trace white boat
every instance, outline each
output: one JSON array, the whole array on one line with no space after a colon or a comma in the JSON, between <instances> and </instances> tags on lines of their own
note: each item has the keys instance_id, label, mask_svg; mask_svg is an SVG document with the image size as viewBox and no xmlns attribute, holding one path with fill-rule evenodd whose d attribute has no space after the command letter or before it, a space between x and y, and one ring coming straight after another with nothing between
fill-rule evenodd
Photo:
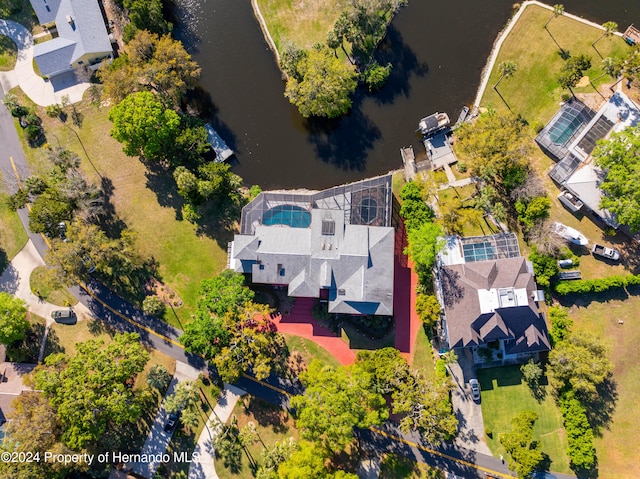
<instances>
[{"instance_id":1,"label":"white boat","mask_svg":"<svg viewBox=\"0 0 640 479\"><path fill-rule=\"evenodd\" d=\"M429 135L440 130L450 124L450 119L446 113L441 113L437 112L433 114L423 118L420 120L418 130L424 135Z\"/></svg>"},{"instance_id":2,"label":"white boat","mask_svg":"<svg viewBox=\"0 0 640 479\"><path fill-rule=\"evenodd\" d=\"M228 147L224 141L209 123L204 124L207 134L207 139L212 148L216 154L215 162L222 162L226 160L233 155L233 151Z\"/></svg>"},{"instance_id":3,"label":"white boat","mask_svg":"<svg viewBox=\"0 0 640 479\"><path fill-rule=\"evenodd\" d=\"M581 233L575 229L558 222L554 222L552 225L552 231L556 234L562 237L573 244L585 246L588 245L588 239Z\"/></svg>"}]
</instances>

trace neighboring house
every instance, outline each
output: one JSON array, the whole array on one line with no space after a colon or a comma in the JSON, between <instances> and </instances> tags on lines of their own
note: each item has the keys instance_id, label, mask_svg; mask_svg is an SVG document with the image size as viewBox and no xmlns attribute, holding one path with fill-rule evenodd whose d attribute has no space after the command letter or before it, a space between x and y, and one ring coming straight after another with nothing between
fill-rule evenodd
<instances>
[{"instance_id":1,"label":"neighboring house","mask_svg":"<svg viewBox=\"0 0 640 479\"><path fill-rule=\"evenodd\" d=\"M229 267L239 272L250 273L252 282L288 287L288 296L318 298L327 302L330 313L393 315L394 251L395 232L391 224L392 201L391 174L321 191L285 191L263 192L242 209L241 234L235 236L229 248Z\"/></svg>"},{"instance_id":2,"label":"neighboring house","mask_svg":"<svg viewBox=\"0 0 640 479\"><path fill-rule=\"evenodd\" d=\"M55 38L35 45L34 50L34 57L41 75L46 78L52 77L79 67L95 65L104 59L112 56L112 47L100 8L96 0L30 0L40 23L48 28Z\"/></svg>"},{"instance_id":3,"label":"neighboring house","mask_svg":"<svg viewBox=\"0 0 640 479\"><path fill-rule=\"evenodd\" d=\"M453 237L447 238L447 248L438 257L437 290L444 314L443 323L449 348L460 350L470 347L476 363L512 363L521 362L550 349L547 325L536 304L545 297L535 284L532 264L521 256L515 234L507 233L498 235L467 238Z\"/></svg>"},{"instance_id":4,"label":"neighboring house","mask_svg":"<svg viewBox=\"0 0 640 479\"><path fill-rule=\"evenodd\" d=\"M637 124L640 120L640 110L623 92L616 92L596 113L577 99L573 99L564 104L552 119L536 137L536 141L543 151L558 164L548 174L560 187L566 189L581 201L587 209L609 226L615 228L619 226L614 214L600 207L602 193L599 186L604 179L605 173L593 163L591 155L598 140L606 138L609 134Z\"/></svg>"}]
</instances>

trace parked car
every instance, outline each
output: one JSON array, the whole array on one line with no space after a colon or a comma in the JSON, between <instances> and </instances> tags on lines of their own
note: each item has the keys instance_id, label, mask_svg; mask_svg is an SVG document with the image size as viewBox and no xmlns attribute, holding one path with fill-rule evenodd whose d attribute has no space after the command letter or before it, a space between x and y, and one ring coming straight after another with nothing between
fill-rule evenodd
<instances>
[{"instance_id":1,"label":"parked car","mask_svg":"<svg viewBox=\"0 0 640 479\"><path fill-rule=\"evenodd\" d=\"M64 324L76 324L77 318L73 310L69 309L59 310L52 311L51 316L57 323Z\"/></svg>"},{"instance_id":2,"label":"parked car","mask_svg":"<svg viewBox=\"0 0 640 479\"><path fill-rule=\"evenodd\" d=\"M471 388L472 398L474 401L478 402L480 399L480 388L478 380L474 378L473 378L469 380L469 384Z\"/></svg>"},{"instance_id":3,"label":"parked car","mask_svg":"<svg viewBox=\"0 0 640 479\"><path fill-rule=\"evenodd\" d=\"M164 431L167 432L172 432L175 428L177 424L178 420L178 418L177 414L173 413L172 412L169 416L167 421L164 427Z\"/></svg>"},{"instance_id":4,"label":"parked car","mask_svg":"<svg viewBox=\"0 0 640 479\"><path fill-rule=\"evenodd\" d=\"M595 244L592 249L592 254L600 256L617 262L620 258L620 252L614 249L606 247L602 245Z\"/></svg>"}]
</instances>

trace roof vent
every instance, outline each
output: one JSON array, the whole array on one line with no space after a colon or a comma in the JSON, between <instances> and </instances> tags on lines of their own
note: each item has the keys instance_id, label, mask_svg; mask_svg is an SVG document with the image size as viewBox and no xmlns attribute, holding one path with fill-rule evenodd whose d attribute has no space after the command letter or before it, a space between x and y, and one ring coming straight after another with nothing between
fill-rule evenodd
<instances>
[{"instance_id":1,"label":"roof vent","mask_svg":"<svg viewBox=\"0 0 640 479\"><path fill-rule=\"evenodd\" d=\"M346 293L345 289L338 289L338 295L342 296L346 295Z\"/></svg>"},{"instance_id":2,"label":"roof vent","mask_svg":"<svg viewBox=\"0 0 640 479\"><path fill-rule=\"evenodd\" d=\"M331 219L326 219L322 220L322 235L335 235L335 221Z\"/></svg>"}]
</instances>

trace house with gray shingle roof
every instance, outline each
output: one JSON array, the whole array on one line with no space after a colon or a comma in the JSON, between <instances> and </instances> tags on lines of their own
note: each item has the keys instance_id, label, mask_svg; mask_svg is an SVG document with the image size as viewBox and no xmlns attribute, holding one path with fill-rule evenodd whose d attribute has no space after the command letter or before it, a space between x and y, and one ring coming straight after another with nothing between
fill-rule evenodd
<instances>
[{"instance_id":1,"label":"house with gray shingle roof","mask_svg":"<svg viewBox=\"0 0 640 479\"><path fill-rule=\"evenodd\" d=\"M394 251L395 231L391 224L392 195L391 190L391 174L321 191L285 191L263 192L242 209L241 234L235 236L229 248L229 267L236 271L250 274L253 283L287 286L289 296L317 298L327 302L330 313L393 315Z\"/></svg>"},{"instance_id":2,"label":"house with gray shingle roof","mask_svg":"<svg viewBox=\"0 0 640 479\"><path fill-rule=\"evenodd\" d=\"M47 26L57 37L34 46L34 58L42 76L49 78L82 66L92 66L107 58L112 57L112 48L103 17L97 0L30 0L40 23Z\"/></svg>"},{"instance_id":3,"label":"house with gray shingle roof","mask_svg":"<svg viewBox=\"0 0 640 479\"><path fill-rule=\"evenodd\" d=\"M447 250L440 255L437 278L438 292L444 314L443 321L449 347L453 349L471 348L476 362L482 362L489 356L504 363L511 362L520 362L550 349L547 325L538 308L538 301L543 299L543 293L537 289L534 278L533 266L513 248L513 240L509 247L501 247L501 243L507 244L509 239L489 237L447 238Z\"/></svg>"}]
</instances>

